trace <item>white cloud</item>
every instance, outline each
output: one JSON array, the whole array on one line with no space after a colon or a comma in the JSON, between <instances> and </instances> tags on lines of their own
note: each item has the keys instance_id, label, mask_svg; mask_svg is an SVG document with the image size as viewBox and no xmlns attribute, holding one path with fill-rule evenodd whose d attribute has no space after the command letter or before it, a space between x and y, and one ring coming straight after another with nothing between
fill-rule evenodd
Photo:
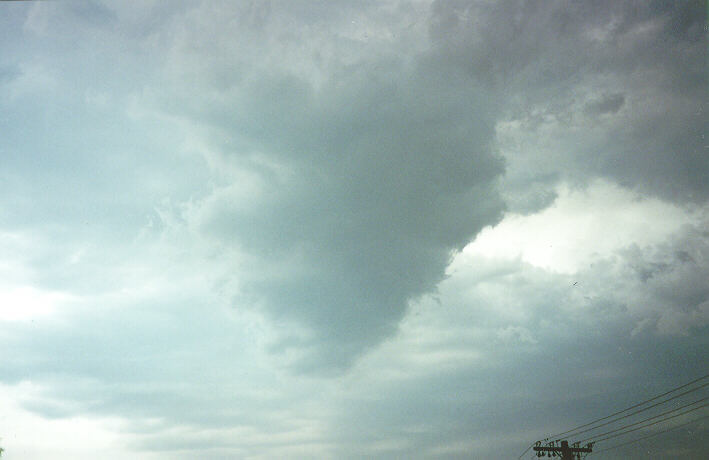
<instances>
[{"instance_id":1,"label":"white cloud","mask_svg":"<svg viewBox=\"0 0 709 460\"><path fill-rule=\"evenodd\" d=\"M59 292L44 291L36 289L31 286L4 286L0 283L0 321L9 321L30 320L51 314L61 306L61 304L71 300L72 296Z\"/></svg>"},{"instance_id":2,"label":"white cloud","mask_svg":"<svg viewBox=\"0 0 709 460\"><path fill-rule=\"evenodd\" d=\"M15 385L0 385L0 434L0 445L4 450L2 458L12 460L43 460L49 458L93 459L100 457L108 460L130 457L136 454L125 444L136 438L125 432L120 432L128 426L128 421L113 417L101 417L79 416L50 419L42 417L22 407L21 402L35 397L39 390L36 385L27 382ZM143 452L140 458L153 459L158 457L148 452Z\"/></svg>"},{"instance_id":3,"label":"white cloud","mask_svg":"<svg viewBox=\"0 0 709 460\"><path fill-rule=\"evenodd\" d=\"M551 206L538 213L527 215L508 213L502 221L493 227L487 227L464 249L463 254L472 258L479 256L490 258L520 259L535 266L564 273L573 273L588 266L594 259L608 257L620 249L633 244L643 246L656 244L697 218L694 213L685 208L654 198L645 197L606 181L597 180L584 189L573 189L561 184L557 189L557 197Z\"/></svg>"}]
</instances>

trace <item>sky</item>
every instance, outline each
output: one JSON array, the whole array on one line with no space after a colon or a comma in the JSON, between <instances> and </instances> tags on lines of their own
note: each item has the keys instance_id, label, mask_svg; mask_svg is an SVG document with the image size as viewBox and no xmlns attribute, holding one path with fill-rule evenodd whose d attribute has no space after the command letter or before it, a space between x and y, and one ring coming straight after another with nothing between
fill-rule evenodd
<instances>
[{"instance_id":1,"label":"sky","mask_svg":"<svg viewBox=\"0 0 709 460\"><path fill-rule=\"evenodd\" d=\"M65 1L0 3L0 443L6 459L200 459L517 458L532 442L602 417L709 374L709 168L706 1L616 1L363 0L359 1ZM595 450L687 423L671 432L590 457L612 459L701 458L709 445L707 407L682 417L596 446ZM673 405L709 395L705 386Z\"/></svg>"}]
</instances>

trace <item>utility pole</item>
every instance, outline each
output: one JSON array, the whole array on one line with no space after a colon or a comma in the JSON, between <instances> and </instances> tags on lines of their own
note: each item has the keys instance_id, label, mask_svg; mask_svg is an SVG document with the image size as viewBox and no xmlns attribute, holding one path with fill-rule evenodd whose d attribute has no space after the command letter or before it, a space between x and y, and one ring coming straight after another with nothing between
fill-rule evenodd
<instances>
[{"instance_id":1,"label":"utility pole","mask_svg":"<svg viewBox=\"0 0 709 460\"><path fill-rule=\"evenodd\" d=\"M568 441L562 440L559 446L556 441L550 443L546 446L542 446L540 440L532 449L537 452L537 457L542 457L548 455L549 457L556 456L561 457L561 460L576 460L581 458L581 453L591 453L593 444L591 443L584 447L579 447L577 442L573 447L569 447Z\"/></svg>"}]
</instances>

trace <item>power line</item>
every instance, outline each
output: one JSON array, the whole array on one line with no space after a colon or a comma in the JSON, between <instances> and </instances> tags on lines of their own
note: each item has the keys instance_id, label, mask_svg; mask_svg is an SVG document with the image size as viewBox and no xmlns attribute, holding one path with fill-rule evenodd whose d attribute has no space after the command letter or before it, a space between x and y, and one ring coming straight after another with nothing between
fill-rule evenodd
<instances>
[{"instance_id":1,"label":"power line","mask_svg":"<svg viewBox=\"0 0 709 460\"><path fill-rule=\"evenodd\" d=\"M622 416L617 416L636 408L640 407L695 384L709 377L709 373L699 378L607 416L548 437L531 445L519 456L519 460L532 448L539 454L547 452L550 456L554 453L564 458L573 458L575 452L577 456L584 452L591 453L593 444L655 425L703 408L709 406L708 403L650 423L647 422L697 404L709 399L707 397L631 424L622 426L601 434L593 436L585 440L574 443L574 447L569 447L568 441L558 439L544 446L540 444L549 440L549 439L576 432L575 435L588 432L635 415L699 390L709 385L709 383L705 383L644 408ZM598 439L582 448L578 444L591 439ZM643 425L632 429L627 429L641 424ZM607 420L607 422L599 425L598 423ZM588 429L580 431L583 427Z\"/></svg>"},{"instance_id":2,"label":"power line","mask_svg":"<svg viewBox=\"0 0 709 460\"><path fill-rule=\"evenodd\" d=\"M705 407L709 407L709 403L704 405L700 406L683 412L654 422L649 424L628 430L624 432L614 434L610 436L593 441L594 444L600 442L630 433L638 430L643 429L674 418L678 417L697 410L701 409ZM592 437L588 439L593 439Z\"/></svg>"},{"instance_id":3,"label":"power line","mask_svg":"<svg viewBox=\"0 0 709 460\"><path fill-rule=\"evenodd\" d=\"M585 428L598 422L603 421L630 410L641 406L647 403L655 400L700 381L709 377L709 373L697 379L649 399L612 414L608 416L600 418L591 422L584 424L563 432L544 438L546 440L573 432L581 428Z\"/></svg>"},{"instance_id":4,"label":"power line","mask_svg":"<svg viewBox=\"0 0 709 460\"><path fill-rule=\"evenodd\" d=\"M709 385L709 382L695 388L679 394L672 397L631 413L606 422L602 424L591 427L581 431L575 432L566 436L576 436L580 434L588 432L596 429L616 422L620 420L624 419L658 406L700 389Z\"/></svg>"},{"instance_id":5,"label":"power line","mask_svg":"<svg viewBox=\"0 0 709 460\"><path fill-rule=\"evenodd\" d=\"M692 406L709 399L709 396L704 398L693 402L665 412L659 414L637 422L627 425L599 434L590 437L579 442L581 442L589 440L607 435L615 432L624 430L627 428L641 424L646 422L663 416L683 409L687 407Z\"/></svg>"},{"instance_id":6,"label":"power line","mask_svg":"<svg viewBox=\"0 0 709 460\"><path fill-rule=\"evenodd\" d=\"M628 445L639 442L646 439L676 430L685 426L693 424L704 419L709 418L709 414L705 416L701 417L679 425L673 427L665 430L648 435L642 437L631 441L626 442L604 449L598 451L595 453L600 453L612 450Z\"/></svg>"},{"instance_id":7,"label":"power line","mask_svg":"<svg viewBox=\"0 0 709 460\"><path fill-rule=\"evenodd\" d=\"M527 452L532 448L534 444L530 444L530 446L523 452L522 453L519 457L518 460L522 459L522 458L526 452Z\"/></svg>"}]
</instances>

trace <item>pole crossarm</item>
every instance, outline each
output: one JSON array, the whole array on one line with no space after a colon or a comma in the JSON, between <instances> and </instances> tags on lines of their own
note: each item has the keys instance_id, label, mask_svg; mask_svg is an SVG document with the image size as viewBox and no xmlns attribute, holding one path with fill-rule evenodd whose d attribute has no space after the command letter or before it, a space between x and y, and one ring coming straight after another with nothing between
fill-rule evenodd
<instances>
[{"instance_id":1,"label":"pole crossarm","mask_svg":"<svg viewBox=\"0 0 709 460\"><path fill-rule=\"evenodd\" d=\"M559 446L555 442L545 446L542 446L540 442L532 448L536 452L538 457L547 455L552 457L552 455L561 457L562 460L569 460L580 459L580 453L592 453L593 444L591 442L584 447L579 447L577 443L572 447L569 446L568 441L562 440Z\"/></svg>"},{"instance_id":2,"label":"pole crossarm","mask_svg":"<svg viewBox=\"0 0 709 460\"><path fill-rule=\"evenodd\" d=\"M553 447L545 446L543 447L533 447L533 451L544 452L552 452L563 453L564 449L563 447ZM568 451L572 453L591 453L593 448L587 447L579 448L573 447L567 447Z\"/></svg>"}]
</instances>

